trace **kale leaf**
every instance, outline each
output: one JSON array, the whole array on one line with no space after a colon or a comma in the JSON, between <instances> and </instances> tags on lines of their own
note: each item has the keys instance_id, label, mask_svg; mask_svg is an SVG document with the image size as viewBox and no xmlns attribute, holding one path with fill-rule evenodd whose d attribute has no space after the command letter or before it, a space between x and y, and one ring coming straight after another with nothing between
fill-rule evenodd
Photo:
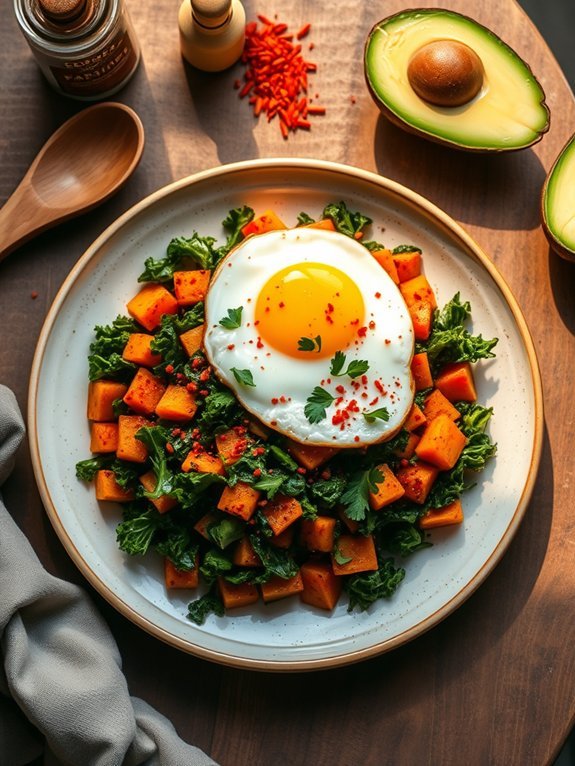
<instances>
[{"instance_id":1,"label":"kale leaf","mask_svg":"<svg viewBox=\"0 0 575 766\"><path fill-rule=\"evenodd\" d=\"M338 203L330 203L324 208L322 217L331 219L339 232L344 234L353 238L358 234L360 234L367 225L372 223L373 220L359 212L349 211L344 201Z\"/></svg>"},{"instance_id":2,"label":"kale leaf","mask_svg":"<svg viewBox=\"0 0 575 766\"><path fill-rule=\"evenodd\" d=\"M116 319L109 325L95 327L95 339L90 345L88 359L88 372L90 381L94 381L104 377L115 380L130 380L136 370L136 365L123 359L122 354L130 334L137 331L137 324L130 318L118 315Z\"/></svg>"},{"instance_id":3,"label":"kale leaf","mask_svg":"<svg viewBox=\"0 0 575 766\"><path fill-rule=\"evenodd\" d=\"M344 585L349 597L348 611L352 611L356 607L364 612L372 604L378 599L391 597L405 577L405 570L401 568L396 568L393 559L389 558L381 563L377 571L360 573L350 576Z\"/></svg>"},{"instance_id":4,"label":"kale leaf","mask_svg":"<svg viewBox=\"0 0 575 766\"><path fill-rule=\"evenodd\" d=\"M215 588L212 588L210 591L194 601L188 604L188 611L187 618L191 621L198 625L203 625L208 615L213 613L220 617L224 616L225 612L224 606Z\"/></svg>"}]
</instances>

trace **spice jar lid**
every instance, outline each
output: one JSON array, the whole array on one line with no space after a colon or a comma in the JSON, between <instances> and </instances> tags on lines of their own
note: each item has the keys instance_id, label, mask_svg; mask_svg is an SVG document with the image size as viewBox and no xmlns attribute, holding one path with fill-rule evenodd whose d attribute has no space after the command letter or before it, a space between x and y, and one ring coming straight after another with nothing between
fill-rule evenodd
<instances>
[{"instance_id":1,"label":"spice jar lid","mask_svg":"<svg viewBox=\"0 0 575 766\"><path fill-rule=\"evenodd\" d=\"M225 24L229 17L231 12L231 0L191 0L192 10L194 16L197 22L204 27L215 28Z\"/></svg>"},{"instance_id":2,"label":"spice jar lid","mask_svg":"<svg viewBox=\"0 0 575 766\"><path fill-rule=\"evenodd\" d=\"M39 5L45 16L54 22L58 23L67 22L76 19L83 11L86 5L86 0L39 0Z\"/></svg>"}]
</instances>

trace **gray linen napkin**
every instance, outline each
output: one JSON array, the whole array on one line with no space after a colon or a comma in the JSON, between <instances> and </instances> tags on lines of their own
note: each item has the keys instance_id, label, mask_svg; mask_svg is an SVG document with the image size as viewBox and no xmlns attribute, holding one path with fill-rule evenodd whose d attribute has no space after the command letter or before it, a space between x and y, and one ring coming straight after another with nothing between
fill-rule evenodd
<instances>
[{"instance_id":1,"label":"gray linen napkin","mask_svg":"<svg viewBox=\"0 0 575 766\"><path fill-rule=\"evenodd\" d=\"M29 543L11 517L0 499L0 648L3 666L0 670L0 765L20 766L43 754L47 765L55 766L218 766L200 750L182 741L169 721L143 701L129 695L117 646L105 623L84 591L76 586L50 575L42 566ZM14 396L7 387L0 385L0 486L12 470L14 455L24 435L24 424Z\"/></svg>"}]
</instances>

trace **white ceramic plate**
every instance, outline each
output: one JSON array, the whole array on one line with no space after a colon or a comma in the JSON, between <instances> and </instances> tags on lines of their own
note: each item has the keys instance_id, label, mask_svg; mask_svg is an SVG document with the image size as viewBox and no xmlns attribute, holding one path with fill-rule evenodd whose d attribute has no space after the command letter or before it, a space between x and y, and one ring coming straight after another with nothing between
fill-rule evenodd
<instances>
[{"instance_id":1,"label":"white ceramic plate","mask_svg":"<svg viewBox=\"0 0 575 766\"><path fill-rule=\"evenodd\" d=\"M231 665L270 670L300 670L343 665L392 649L429 629L459 606L481 583L503 555L523 516L533 488L540 457L543 425L541 386L534 348L519 307L491 262L459 226L425 199L399 185L374 174L325 162L287 159L239 163L204 172L170 185L144 200L110 226L77 262L55 299L42 330L33 363L29 400L29 423L32 460L43 502L59 538L88 581L125 616L162 640L201 657ZM149 555L145 560L129 558L116 548L115 528L120 516L118 507L97 505L92 488L75 479L75 463L89 455L89 428L86 420L87 354L95 325L111 322L138 288L136 280L147 256L162 257L171 237L197 232L223 236L221 222L229 209L248 203L258 212L271 207L290 224L301 210L318 216L326 202L341 200L374 219L372 237L391 247L406 242L423 248L425 271L442 305L458 291L473 307L473 332L499 338L496 359L478 363L476 375L480 401L495 408L490 430L499 452L480 478L478 485L464 496L465 520L463 526L433 533L434 547L419 552L406 562L407 577L391 600L379 601L366 612L348 612L344 601L330 615L291 599L234 612L222 619L211 615L201 628L186 620L187 604L194 594L167 595L159 561Z\"/></svg>"}]
</instances>

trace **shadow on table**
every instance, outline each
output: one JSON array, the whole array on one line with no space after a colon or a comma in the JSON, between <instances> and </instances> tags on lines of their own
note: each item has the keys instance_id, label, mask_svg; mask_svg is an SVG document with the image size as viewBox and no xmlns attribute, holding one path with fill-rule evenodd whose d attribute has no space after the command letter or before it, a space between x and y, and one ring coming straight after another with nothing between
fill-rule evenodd
<instances>
[{"instance_id":1,"label":"shadow on table","mask_svg":"<svg viewBox=\"0 0 575 766\"><path fill-rule=\"evenodd\" d=\"M575 263L569 262L558 255L553 250L549 249L549 273L550 281L556 308L565 326L573 336L575 332Z\"/></svg>"},{"instance_id":2,"label":"shadow on table","mask_svg":"<svg viewBox=\"0 0 575 766\"><path fill-rule=\"evenodd\" d=\"M513 152L482 154L452 149L408 133L381 116L377 120L374 141L375 162L379 173L401 183L426 197L459 221L500 230L531 230L540 225L539 203L540 191L545 179L545 171L536 154L530 149Z\"/></svg>"}]
</instances>

